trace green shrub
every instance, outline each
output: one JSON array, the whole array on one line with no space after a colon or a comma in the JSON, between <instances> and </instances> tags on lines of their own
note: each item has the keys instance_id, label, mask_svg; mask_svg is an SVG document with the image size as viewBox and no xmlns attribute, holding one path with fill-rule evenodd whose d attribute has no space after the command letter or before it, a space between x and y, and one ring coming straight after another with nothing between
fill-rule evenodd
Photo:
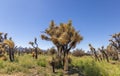
<instances>
[{"instance_id":1,"label":"green shrub","mask_svg":"<svg viewBox=\"0 0 120 76\"><path fill-rule=\"evenodd\" d=\"M0 62L0 69L4 68L4 63L1 59Z\"/></svg>"},{"instance_id":2,"label":"green shrub","mask_svg":"<svg viewBox=\"0 0 120 76\"><path fill-rule=\"evenodd\" d=\"M19 63L17 63L21 65L19 66L21 66L28 69L33 68L36 66L35 61L32 57L30 59L29 55L27 56L25 55L24 57L20 57L19 59Z\"/></svg>"},{"instance_id":3,"label":"green shrub","mask_svg":"<svg viewBox=\"0 0 120 76\"><path fill-rule=\"evenodd\" d=\"M15 72L19 72L23 71L23 68L15 64L11 63L11 64L6 65L5 69L3 71L4 73L11 74Z\"/></svg>"},{"instance_id":4,"label":"green shrub","mask_svg":"<svg viewBox=\"0 0 120 76\"><path fill-rule=\"evenodd\" d=\"M37 60L32 58L32 56L26 54L22 56L17 56L19 57L15 58L15 61L13 62L8 61L10 60L4 61L0 60L0 75L4 73L5 74L11 74L11 75L16 73L21 72L25 74L26 75L30 75L31 73L35 73L41 76L64 76L63 74L63 70L62 68L56 69L56 73L53 74L51 70L51 68L49 64L49 60L50 61L52 57L48 55L39 55L38 59ZM71 72L70 76L120 76L120 62L113 61L116 63L114 64L108 63L105 61L98 62L93 60L90 56L77 57L71 56L70 57L72 60L70 66L70 74ZM56 56L55 59L56 57L56 61L57 59L59 60ZM57 62L59 62L58 60ZM47 71L47 75L46 73Z\"/></svg>"},{"instance_id":5,"label":"green shrub","mask_svg":"<svg viewBox=\"0 0 120 76\"><path fill-rule=\"evenodd\" d=\"M45 59L41 59L37 61L37 65L42 67L46 67L46 63Z\"/></svg>"},{"instance_id":6,"label":"green shrub","mask_svg":"<svg viewBox=\"0 0 120 76\"><path fill-rule=\"evenodd\" d=\"M72 63L74 67L78 67L77 71L78 69L78 72L82 72L82 74L84 74L86 76L109 76L108 73L109 72L106 72L103 66L101 66L102 63L97 62L93 61L89 58L84 59L86 58L84 57L79 59L77 58L76 60L74 59L73 63ZM80 70L82 71L79 71Z\"/></svg>"},{"instance_id":7,"label":"green shrub","mask_svg":"<svg viewBox=\"0 0 120 76\"><path fill-rule=\"evenodd\" d=\"M60 72L57 73L57 76L65 76L62 74L64 73L60 71Z\"/></svg>"}]
</instances>

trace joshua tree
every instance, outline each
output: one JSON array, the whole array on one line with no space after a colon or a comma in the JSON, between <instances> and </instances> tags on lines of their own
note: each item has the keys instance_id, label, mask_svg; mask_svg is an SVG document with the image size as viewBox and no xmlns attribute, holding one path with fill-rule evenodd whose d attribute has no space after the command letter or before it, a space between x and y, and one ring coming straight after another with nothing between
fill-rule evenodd
<instances>
[{"instance_id":1,"label":"joshua tree","mask_svg":"<svg viewBox=\"0 0 120 76\"><path fill-rule=\"evenodd\" d=\"M76 47L77 43L79 43L82 39L83 41L83 37L79 34L79 31L76 31L72 25L72 21L70 21L66 24L61 23L59 26L57 26L54 24L54 20L53 22L52 20L50 26L46 29L44 33L46 34L41 35L41 38L48 41L52 41L55 46L57 47L58 51L58 56L61 57L61 53L63 52L64 56L63 55L64 59L63 57L64 61L63 63L64 67L64 71L67 72L68 70L68 54L71 49Z\"/></svg>"},{"instance_id":2,"label":"joshua tree","mask_svg":"<svg viewBox=\"0 0 120 76\"><path fill-rule=\"evenodd\" d=\"M102 58L107 60L108 63L109 61L109 59L107 54L104 48L104 46L102 46L101 49L99 47L98 49L102 54L103 57Z\"/></svg>"},{"instance_id":3,"label":"joshua tree","mask_svg":"<svg viewBox=\"0 0 120 76\"><path fill-rule=\"evenodd\" d=\"M5 33L4 35L4 39L7 39L7 35L9 34Z\"/></svg>"},{"instance_id":4,"label":"joshua tree","mask_svg":"<svg viewBox=\"0 0 120 76\"><path fill-rule=\"evenodd\" d=\"M108 45L106 50L108 55L110 58L110 59L117 60L118 60L118 53L115 48L115 47L110 44Z\"/></svg>"},{"instance_id":5,"label":"joshua tree","mask_svg":"<svg viewBox=\"0 0 120 76\"><path fill-rule=\"evenodd\" d=\"M36 60L38 57L38 53L37 48L38 50L37 38L36 39L35 37L34 42L29 42L30 46L31 44L32 46L34 49L33 55L34 53L35 55Z\"/></svg>"},{"instance_id":6,"label":"joshua tree","mask_svg":"<svg viewBox=\"0 0 120 76\"><path fill-rule=\"evenodd\" d=\"M10 61L14 61L14 46L15 46L13 41L11 40L4 40L3 42L3 46L6 47L10 48L9 49L9 57Z\"/></svg>"},{"instance_id":7,"label":"joshua tree","mask_svg":"<svg viewBox=\"0 0 120 76\"><path fill-rule=\"evenodd\" d=\"M94 47L90 44L89 45L89 46L93 56L94 56L95 60L98 61L96 60L100 61L96 51Z\"/></svg>"},{"instance_id":8,"label":"joshua tree","mask_svg":"<svg viewBox=\"0 0 120 76\"><path fill-rule=\"evenodd\" d=\"M1 43L0 46L0 59L5 60L3 61L7 60L7 57L5 55L5 49Z\"/></svg>"},{"instance_id":9,"label":"joshua tree","mask_svg":"<svg viewBox=\"0 0 120 76\"><path fill-rule=\"evenodd\" d=\"M0 44L0 57L4 55L5 54L5 50L2 44Z\"/></svg>"},{"instance_id":10,"label":"joshua tree","mask_svg":"<svg viewBox=\"0 0 120 76\"><path fill-rule=\"evenodd\" d=\"M120 33L116 33L112 35L111 34L112 38L112 39L108 41L110 41L110 45L112 45L115 49L115 50L117 53L117 60L119 60L120 58L119 59L120 46Z\"/></svg>"},{"instance_id":11,"label":"joshua tree","mask_svg":"<svg viewBox=\"0 0 120 76\"><path fill-rule=\"evenodd\" d=\"M52 57L52 61L50 63L52 67L53 71L52 69L53 73L55 73L55 61L54 57Z\"/></svg>"},{"instance_id":12,"label":"joshua tree","mask_svg":"<svg viewBox=\"0 0 120 76\"><path fill-rule=\"evenodd\" d=\"M9 57L10 61L14 61L14 42L12 40L8 40L7 38L7 34L6 32L3 39L2 34L4 33L0 33L0 39L1 45L5 53L6 46L9 50L8 49L9 53Z\"/></svg>"},{"instance_id":13,"label":"joshua tree","mask_svg":"<svg viewBox=\"0 0 120 76\"><path fill-rule=\"evenodd\" d=\"M4 41L3 40L2 34L4 33L0 32L0 42Z\"/></svg>"}]
</instances>

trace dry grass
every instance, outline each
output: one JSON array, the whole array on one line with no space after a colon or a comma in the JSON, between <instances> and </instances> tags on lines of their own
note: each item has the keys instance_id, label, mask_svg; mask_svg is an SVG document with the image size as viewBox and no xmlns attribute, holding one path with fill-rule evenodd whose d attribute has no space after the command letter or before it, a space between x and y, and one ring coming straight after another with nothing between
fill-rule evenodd
<instances>
[{"instance_id":1,"label":"dry grass","mask_svg":"<svg viewBox=\"0 0 120 76\"><path fill-rule=\"evenodd\" d=\"M61 69L56 69L56 73L52 73L52 69L50 65L49 64L50 59L51 61L52 56L43 55L39 55L38 59L37 60L32 58L32 55L24 54L26 55L21 56L17 56L15 57L15 61L13 62L7 61L9 60L5 61L0 60L0 76L66 76L68 75L63 75L63 70ZM115 64L108 63L104 61L100 62L96 62L91 59L93 58L87 57L77 57L71 56L72 60L72 64L71 62L70 67L71 65L70 70L70 74L67 76L80 76L78 75L83 76L120 76L120 64L119 62L115 62Z\"/></svg>"}]
</instances>

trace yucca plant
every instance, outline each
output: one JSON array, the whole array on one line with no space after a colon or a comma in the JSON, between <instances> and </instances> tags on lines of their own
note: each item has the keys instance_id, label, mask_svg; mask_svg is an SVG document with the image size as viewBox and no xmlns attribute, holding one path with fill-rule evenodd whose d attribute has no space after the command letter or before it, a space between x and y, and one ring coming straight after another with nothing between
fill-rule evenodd
<instances>
[{"instance_id":1,"label":"yucca plant","mask_svg":"<svg viewBox=\"0 0 120 76\"><path fill-rule=\"evenodd\" d=\"M92 57L93 55L96 61L98 60L99 62L100 60L98 56L95 48L90 44L89 43L89 47L92 54Z\"/></svg>"},{"instance_id":2,"label":"yucca plant","mask_svg":"<svg viewBox=\"0 0 120 76\"><path fill-rule=\"evenodd\" d=\"M15 45L13 41L11 40L7 40L7 39L3 41L4 46L7 46L9 49L9 57L10 61L14 61L14 47Z\"/></svg>"},{"instance_id":3,"label":"yucca plant","mask_svg":"<svg viewBox=\"0 0 120 76\"><path fill-rule=\"evenodd\" d=\"M0 34L0 40L3 50L4 53L7 46L9 49L9 57L10 61L14 61L14 47L15 45L13 41L11 40L13 39L8 40L7 37L8 34L6 32L4 35L4 39L2 35L4 34L2 33L1 31Z\"/></svg>"},{"instance_id":4,"label":"yucca plant","mask_svg":"<svg viewBox=\"0 0 120 76\"><path fill-rule=\"evenodd\" d=\"M109 61L108 55L106 50L106 48L105 50L103 45L100 50L100 48L97 49L102 53L102 58L107 60L108 63Z\"/></svg>"},{"instance_id":5,"label":"yucca plant","mask_svg":"<svg viewBox=\"0 0 120 76\"><path fill-rule=\"evenodd\" d=\"M3 33L1 31L0 33L0 42L4 41L3 40L3 35L2 37Z\"/></svg>"},{"instance_id":6,"label":"yucca plant","mask_svg":"<svg viewBox=\"0 0 120 76\"><path fill-rule=\"evenodd\" d=\"M4 39L8 39L7 38L8 33L5 33L4 35Z\"/></svg>"},{"instance_id":7,"label":"yucca plant","mask_svg":"<svg viewBox=\"0 0 120 76\"><path fill-rule=\"evenodd\" d=\"M109 40L110 42L111 47L114 48L117 54L116 53L117 57L116 60L120 60L119 57L119 55L118 55L120 51L119 52L120 48L120 33L116 33L112 35L109 35L113 37Z\"/></svg>"},{"instance_id":8,"label":"yucca plant","mask_svg":"<svg viewBox=\"0 0 120 76\"><path fill-rule=\"evenodd\" d=\"M118 56L118 53L114 47L115 46L113 46L110 44L109 44L106 49L107 53L107 55L108 55L110 59L115 60L117 60Z\"/></svg>"},{"instance_id":9,"label":"yucca plant","mask_svg":"<svg viewBox=\"0 0 120 76\"><path fill-rule=\"evenodd\" d=\"M60 56L61 58L62 52L64 57L63 63L64 67L64 71L66 71L67 73L68 69L68 57L69 51L73 48L75 48L78 43L83 40L83 38L79 33L79 31L76 31L72 25L72 21L71 20L67 23L66 24L64 23L60 23L60 25L58 26L56 26L53 20L52 20L49 27L45 30L44 34L41 35L41 38L48 41L52 41L53 43L57 48L58 52L58 56Z\"/></svg>"},{"instance_id":10,"label":"yucca plant","mask_svg":"<svg viewBox=\"0 0 120 76\"><path fill-rule=\"evenodd\" d=\"M37 52L38 48L37 39L36 37L34 40L34 42L29 42L29 43L34 49L33 55L34 54L35 54L35 60L36 59L38 59L38 50ZM34 57L34 56L33 56L33 57Z\"/></svg>"}]
</instances>

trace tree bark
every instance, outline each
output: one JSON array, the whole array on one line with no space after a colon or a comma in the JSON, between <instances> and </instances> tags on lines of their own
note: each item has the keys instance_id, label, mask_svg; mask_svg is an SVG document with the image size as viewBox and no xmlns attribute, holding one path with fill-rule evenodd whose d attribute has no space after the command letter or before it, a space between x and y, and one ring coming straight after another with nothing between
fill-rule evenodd
<instances>
[{"instance_id":1,"label":"tree bark","mask_svg":"<svg viewBox=\"0 0 120 76\"><path fill-rule=\"evenodd\" d=\"M58 55L59 63L60 68L62 65L62 53L61 55L62 51L62 48L61 47L57 47L58 51Z\"/></svg>"},{"instance_id":2,"label":"tree bark","mask_svg":"<svg viewBox=\"0 0 120 76\"><path fill-rule=\"evenodd\" d=\"M109 60L108 56L104 50L103 53L105 56L108 63L109 61Z\"/></svg>"},{"instance_id":3,"label":"tree bark","mask_svg":"<svg viewBox=\"0 0 120 76\"><path fill-rule=\"evenodd\" d=\"M38 59L37 48L35 48L35 58Z\"/></svg>"},{"instance_id":4,"label":"tree bark","mask_svg":"<svg viewBox=\"0 0 120 76\"><path fill-rule=\"evenodd\" d=\"M14 62L14 50L12 48L12 58Z\"/></svg>"},{"instance_id":5,"label":"tree bark","mask_svg":"<svg viewBox=\"0 0 120 76\"><path fill-rule=\"evenodd\" d=\"M67 73L68 73L69 68L67 67L69 67L68 64L69 66L68 59L68 53L65 52L64 63L64 72Z\"/></svg>"},{"instance_id":6,"label":"tree bark","mask_svg":"<svg viewBox=\"0 0 120 76\"><path fill-rule=\"evenodd\" d=\"M13 49L9 48L9 58L11 62L14 61L14 56Z\"/></svg>"}]
</instances>

